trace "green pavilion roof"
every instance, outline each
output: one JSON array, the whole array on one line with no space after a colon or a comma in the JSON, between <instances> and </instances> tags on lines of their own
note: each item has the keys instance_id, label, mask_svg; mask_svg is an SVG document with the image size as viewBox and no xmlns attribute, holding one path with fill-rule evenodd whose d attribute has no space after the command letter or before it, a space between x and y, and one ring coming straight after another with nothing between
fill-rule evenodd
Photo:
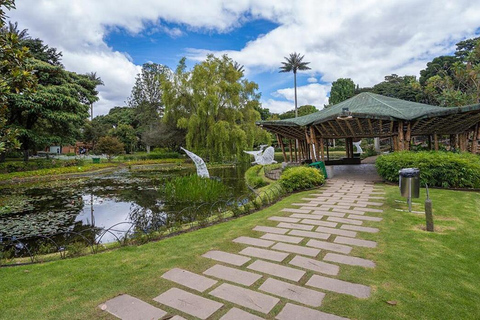
<instances>
[{"instance_id":1,"label":"green pavilion roof","mask_svg":"<svg viewBox=\"0 0 480 320\"><path fill-rule=\"evenodd\" d=\"M304 126L319 123L333 119L343 115L343 109L347 107L352 116L363 118L394 120L411 120L431 115L449 114L458 112L457 108L447 108L412 102L380 95L368 92L364 92L342 102L317 112L301 117L289 119L273 121L263 121L258 124L264 124L286 126Z\"/></svg>"}]
</instances>

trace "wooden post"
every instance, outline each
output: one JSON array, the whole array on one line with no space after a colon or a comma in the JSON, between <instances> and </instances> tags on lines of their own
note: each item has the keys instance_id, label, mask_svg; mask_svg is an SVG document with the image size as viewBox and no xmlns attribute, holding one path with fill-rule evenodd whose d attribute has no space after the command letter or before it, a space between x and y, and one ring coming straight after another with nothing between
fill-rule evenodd
<instances>
[{"instance_id":1,"label":"wooden post","mask_svg":"<svg viewBox=\"0 0 480 320\"><path fill-rule=\"evenodd\" d=\"M331 160L329 158L329 139L326 139L326 146L327 160Z\"/></svg>"},{"instance_id":2,"label":"wooden post","mask_svg":"<svg viewBox=\"0 0 480 320\"><path fill-rule=\"evenodd\" d=\"M290 138L289 141L289 148L290 162L293 162L293 157L292 142Z\"/></svg>"},{"instance_id":3,"label":"wooden post","mask_svg":"<svg viewBox=\"0 0 480 320\"><path fill-rule=\"evenodd\" d=\"M321 157L321 161L325 161L324 150L324 139L322 138L320 138L320 147Z\"/></svg>"},{"instance_id":4,"label":"wooden post","mask_svg":"<svg viewBox=\"0 0 480 320\"><path fill-rule=\"evenodd\" d=\"M276 134L277 140L279 143L280 144L284 159L284 162L287 162L287 159L285 150L282 137L278 134Z\"/></svg>"},{"instance_id":5,"label":"wooden post","mask_svg":"<svg viewBox=\"0 0 480 320\"><path fill-rule=\"evenodd\" d=\"M409 121L407 125L407 130L405 136L405 141L404 150L410 150L411 134L411 124Z\"/></svg>"},{"instance_id":6,"label":"wooden post","mask_svg":"<svg viewBox=\"0 0 480 320\"><path fill-rule=\"evenodd\" d=\"M298 156L298 149L299 145L298 143L298 139L295 139L295 161L296 163L300 162L298 160L299 157Z\"/></svg>"},{"instance_id":7,"label":"wooden post","mask_svg":"<svg viewBox=\"0 0 480 320\"><path fill-rule=\"evenodd\" d=\"M478 141L480 137L479 126L478 122L476 126L475 125L475 130L474 130L472 138L471 153L476 154L478 151Z\"/></svg>"},{"instance_id":8,"label":"wooden post","mask_svg":"<svg viewBox=\"0 0 480 320\"><path fill-rule=\"evenodd\" d=\"M314 160L317 161L319 160L319 154L318 156L319 150L318 141L316 137L315 129L313 126L310 128L311 140L312 144L314 145L314 149L313 156Z\"/></svg>"},{"instance_id":9,"label":"wooden post","mask_svg":"<svg viewBox=\"0 0 480 320\"><path fill-rule=\"evenodd\" d=\"M313 139L311 139L312 130L313 130L311 126L310 129L310 136L308 133L307 129L305 129L306 141L308 151L309 149L310 157L309 157L312 161L313 162L314 160L313 142Z\"/></svg>"},{"instance_id":10,"label":"wooden post","mask_svg":"<svg viewBox=\"0 0 480 320\"><path fill-rule=\"evenodd\" d=\"M436 152L437 150L438 152L439 148L438 134L436 134L435 132L434 137L434 148Z\"/></svg>"},{"instance_id":11,"label":"wooden post","mask_svg":"<svg viewBox=\"0 0 480 320\"><path fill-rule=\"evenodd\" d=\"M398 141L399 151L405 150L404 149L404 138L403 125L403 121L399 121L398 124Z\"/></svg>"},{"instance_id":12,"label":"wooden post","mask_svg":"<svg viewBox=\"0 0 480 320\"><path fill-rule=\"evenodd\" d=\"M428 135L428 150L432 150L432 139L431 135Z\"/></svg>"}]
</instances>

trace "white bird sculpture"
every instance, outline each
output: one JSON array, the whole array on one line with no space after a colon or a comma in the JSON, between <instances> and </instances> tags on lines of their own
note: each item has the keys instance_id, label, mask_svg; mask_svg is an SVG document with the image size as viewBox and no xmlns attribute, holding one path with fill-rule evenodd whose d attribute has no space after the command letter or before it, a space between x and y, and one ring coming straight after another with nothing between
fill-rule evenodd
<instances>
[{"instance_id":1,"label":"white bird sculpture","mask_svg":"<svg viewBox=\"0 0 480 320\"><path fill-rule=\"evenodd\" d=\"M210 176L206 165L203 159L197 155L181 147L182 150L192 159L196 166L198 176L204 178L210 178Z\"/></svg>"},{"instance_id":2,"label":"white bird sculpture","mask_svg":"<svg viewBox=\"0 0 480 320\"><path fill-rule=\"evenodd\" d=\"M356 142L353 142L353 144L356 148L356 152L362 154L363 152L363 151L360 145L361 144L361 140L360 140Z\"/></svg>"},{"instance_id":3,"label":"white bird sculpture","mask_svg":"<svg viewBox=\"0 0 480 320\"><path fill-rule=\"evenodd\" d=\"M274 148L271 146L267 148L263 151L263 149L267 146L265 145L260 145L260 150L256 151L244 151L245 153L253 155L255 157L255 161L251 163L253 164L257 164L264 165L275 163L277 163L278 162L274 160Z\"/></svg>"}]
</instances>

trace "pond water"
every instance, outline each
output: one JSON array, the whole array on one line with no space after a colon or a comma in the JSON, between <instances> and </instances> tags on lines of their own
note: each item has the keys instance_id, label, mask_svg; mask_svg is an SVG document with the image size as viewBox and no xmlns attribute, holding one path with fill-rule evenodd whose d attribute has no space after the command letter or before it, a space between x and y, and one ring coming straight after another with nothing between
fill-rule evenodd
<instances>
[{"instance_id":1,"label":"pond water","mask_svg":"<svg viewBox=\"0 0 480 320\"><path fill-rule=\"evenodd\" d=\"M194 209L201 204L188 203L178 199L173 203L164 200L162 189L165 182L175 176L195 173L195 168L179 169L172 167L168 169L156 167L138 170L123 169L89 178L75 179L70 181L46 182L0 189L0 198L7 201L9 206L3 208L7 213L0 213L0 243L3 238L15 238L22 239L22 243L34 242L45 237L50 237L56 241L67 234L70 236L75 234L83 237L92 238L101 243L108 243L119 239L127 232L134 230L146 232L176 223L184 223L195 219L202 212ZM244 180L245 165L235 167L210 169L211 176L219 178L228 191L223 203L231 199L237 199L249 193ZM211 210L215 204L209 204L202 207Z\"/></svg>"}]
</instances>

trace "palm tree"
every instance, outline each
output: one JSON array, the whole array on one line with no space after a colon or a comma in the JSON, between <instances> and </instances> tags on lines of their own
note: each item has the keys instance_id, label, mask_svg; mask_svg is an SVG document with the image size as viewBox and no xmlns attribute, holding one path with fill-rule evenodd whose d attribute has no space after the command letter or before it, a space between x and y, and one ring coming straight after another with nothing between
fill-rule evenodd
<instances>
[{"instance_id":1,"label":"palm tree","mask_svg":"<svg viewBox=\"0 0 480 320\"><path fill-rule=\"evenodd\" d=\"M297 95L296 80L296 76L297 70L307 70L311 69L311 68L307 66L310 62L304 62L302 61L304 57L299 54L295 52L291 53L289 57L284 57L286 61L287 62L282 62L283 66L280 67L280 72L288 72L293 71L294 75L294 80L295 102L295 117L299 116L298 115L297 106Z\"/></svg>"}]
</instances>

